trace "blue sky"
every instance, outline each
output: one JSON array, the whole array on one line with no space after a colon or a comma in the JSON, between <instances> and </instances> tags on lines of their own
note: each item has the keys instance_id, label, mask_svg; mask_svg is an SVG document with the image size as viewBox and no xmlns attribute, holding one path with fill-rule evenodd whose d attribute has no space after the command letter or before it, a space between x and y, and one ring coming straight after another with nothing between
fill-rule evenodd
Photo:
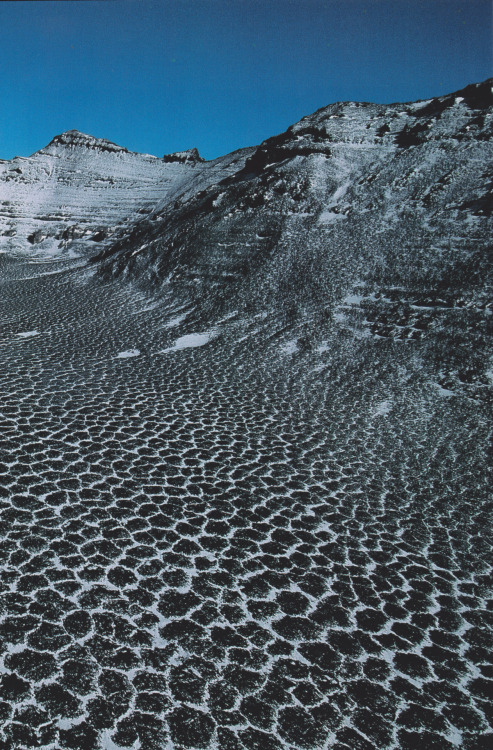
<instances>
[{"instance_id":1,"label":"blue sky","mask_svg":"<svg viewBox=\"0 0 493 750\"><path fill-rule=\"evenodd\" d=\"M0 2L0 158L30 154L42 147L56 134L72 128L117 142L128 149L158 155L196 146L205 158L213 158L241 147L256 144L321 107L338 100L409 101L446 93L492 76L492 0L79 0L52 2L43 0L36 2Z\"/></svg>"}]
</instances>

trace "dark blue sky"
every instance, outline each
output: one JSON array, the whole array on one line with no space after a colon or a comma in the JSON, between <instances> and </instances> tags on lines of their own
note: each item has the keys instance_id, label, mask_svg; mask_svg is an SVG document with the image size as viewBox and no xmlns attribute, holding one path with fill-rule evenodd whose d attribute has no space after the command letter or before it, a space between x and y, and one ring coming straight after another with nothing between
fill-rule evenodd
<instances>
[{"instance_id":1,"label":"dark blue sky","mask_svg":"<svg viewBox=\"0 0 493 750\"><path fill-rule=\"evenodd\" d=\"M207 159L262 141L319 108L337 100L406 101L447 93L492 76L492 0L99 0L43 2L0 2L0 158L28 155L42 147L56 134L72 128L114 141L133 150L157 155L196 146Z\"/></svg>"}]
</instances>

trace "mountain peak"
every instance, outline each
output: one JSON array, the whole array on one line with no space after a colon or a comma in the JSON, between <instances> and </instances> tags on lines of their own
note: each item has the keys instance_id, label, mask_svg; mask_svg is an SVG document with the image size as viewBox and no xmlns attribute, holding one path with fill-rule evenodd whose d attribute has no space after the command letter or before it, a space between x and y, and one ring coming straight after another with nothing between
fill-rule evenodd
<instances>
[{"instance_id":1,"label":"mountain peak","mask_svg":"<svg viewBox=\"0 0 493 750\"><path fill-rule=\"evenodd\" d=\"M83 148L100 151L104 151L118 153L128 153L127 149L116 144L108 140L96 138L90 135L81 132L75 129L71 129L60 134L54 137L48 145L43 151L50 150L54 147Z\"/></svg>"},{"instance_id":2,"label":"mountain peak","mask_svg":"<svg viewBox=\"0 0 493 750\"><path fill-rule=\"evenodd\" d=\"M168 162L193 163L203 162L205 161L200 155L198 150L196 147L183 151L176 152L169 154L165 154L163 157L163 161Z\"/></svg>"}]
</instances>

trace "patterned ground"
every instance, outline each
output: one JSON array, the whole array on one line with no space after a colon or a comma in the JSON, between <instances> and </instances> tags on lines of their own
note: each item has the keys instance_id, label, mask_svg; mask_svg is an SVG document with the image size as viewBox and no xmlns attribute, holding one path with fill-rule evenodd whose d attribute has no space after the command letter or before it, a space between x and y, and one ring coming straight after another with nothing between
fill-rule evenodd
<instances>
[{"instance_id":1,"label":"patterned ground","mask_svg":"<svg viewBox=\"0 0 493 750\"><path fill-rule=\"evenodd\" d=\"M430 383L415 362L413 336L397 342L380 335L357 338L340 332L318 351L300 351L267 319L237 320L232 316L206 332L194 313L172 298L153 302L120 283L101 285L85 269L62 270L64 263L36 266L2 257L0 397L3 411L0 444L1 573L0 578L0 692L1 748L11 749L274 750L475 749L491 747L492 613L488 492L485 452L489 422L484 402Z\"/></svg>"}]
</instances>

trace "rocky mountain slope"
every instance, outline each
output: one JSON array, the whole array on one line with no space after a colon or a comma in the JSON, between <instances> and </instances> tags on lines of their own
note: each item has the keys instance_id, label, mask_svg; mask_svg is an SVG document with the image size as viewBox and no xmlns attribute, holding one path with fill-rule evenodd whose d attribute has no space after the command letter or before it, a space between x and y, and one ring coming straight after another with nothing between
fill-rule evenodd
<instances>
[{"instance_id":1,"label":"rocky mountain slope","mask_svg":"<svg viewBox=\"0 0 493 750\"><path fill-rule=\"evenodd\" d=\"M492 685L491 486L488 448L491 435L491 227L493 80L427 102L387 105L346 102L324 108L263 143L207 163L193 150L158 158L131 153L109 142L69 130L31 157L0 163L0 409L0 748L7 750L428 750L475 750L491 746L493 719L488 698Z\"/></svg>"},{"instance_id":2,"label":"rocky mountain slope","mask_svg":"<svg viewBox=\"0 0 493 750\"><path fill-rule=\"evenodd\" d=\"M93 253L115 239L122 227L133 223L152 210L153 206L164 199L170 202L177 191L185 195L203 188L216 179L218 167L222 177L229 172L231 162L236 163L238 154L205 164L196 150L167 155L162 158L134 153L103 139L98 139L73 130L57 136L44 148L28 158L17 157L10 161L0 161L0 251L14 254L27 252L40 258Z\"/></svg>"},{"instance_id":3,"label":"rocky mountain slope","mask_svg":"<svg viewBox=\"0 0 493 750\"><path fill-rule=\"evenodd\" d=\"M443 384L482 388L488 384L489 363L479 352L484 351L491 308L491 214L493 206L492 135L492 80L434 100L387 106L352 102L330 105L260 145L233 173L193 194L183 194L157 204L150 217L144 217L94 259L105 278L119 276L157 287L165 282L192 301L212 323L216 317L235 312L244 320L259 313L275 320L278 329L295 327L298 345L312 349L336 331L406 342L434 340L430 360L441 360L437 378Z\"/></svg>"}]
</instances>

